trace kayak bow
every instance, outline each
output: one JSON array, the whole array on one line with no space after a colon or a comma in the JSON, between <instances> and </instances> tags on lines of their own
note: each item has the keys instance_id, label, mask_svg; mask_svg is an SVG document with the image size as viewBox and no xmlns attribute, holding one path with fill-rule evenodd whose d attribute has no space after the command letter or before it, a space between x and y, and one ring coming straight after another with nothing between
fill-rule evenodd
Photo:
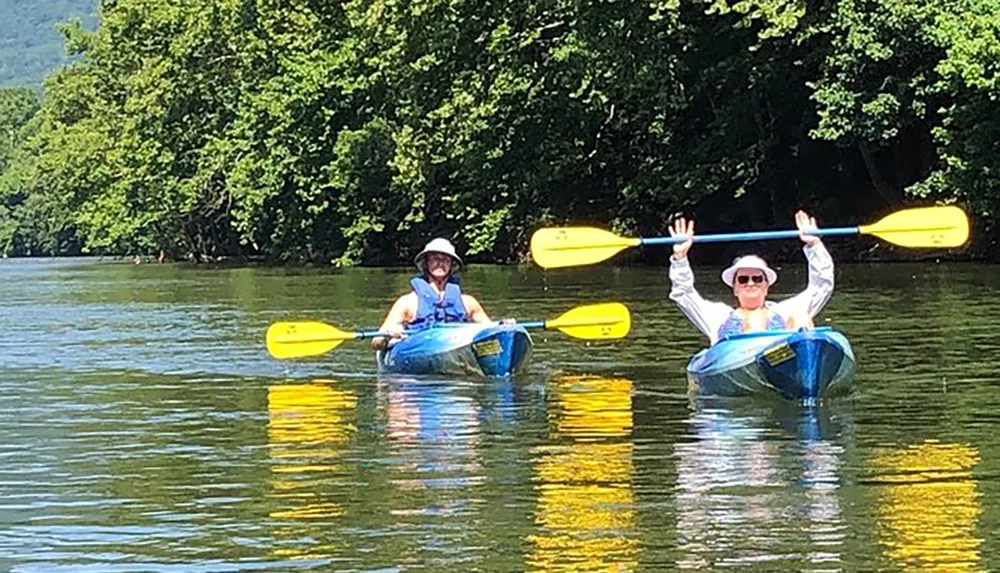
<instances>
[{"instance_id":1,"label":"kayak bow","mask_svg":"<svg viewBox=\"0 0 1000 573\"><path fill-rule=\"evenodd\" d=\"M842 334L829 327L821 327L811 330L788 330L756 332L729 337L696 354L687 365L689 388L699 395L725 396L774 395L788 399L809 401L829 396L848 393L852 388L856 363L851 346Z\"/></svg>"},{"instance_id":2,"label":"kayak bow","mask_svg":"<svg viewBox=\"0 0 1000 573\"><path fill-rule=\"evenodd\" d=\"M387 350L376 352L379 373L415 375L433 374L474 375L485 377L507 377L524 368L531 354L532 341L524 326L517 324L478 323L438 324L394 342Z\"/></svg>"}]
</instances>

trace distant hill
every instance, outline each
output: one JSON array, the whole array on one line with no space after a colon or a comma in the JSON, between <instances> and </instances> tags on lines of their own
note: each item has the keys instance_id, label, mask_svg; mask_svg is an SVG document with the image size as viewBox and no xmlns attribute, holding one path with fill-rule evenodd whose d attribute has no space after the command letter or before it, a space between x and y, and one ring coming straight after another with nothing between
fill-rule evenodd
<instances>
[{"instance_id":1,"label":"distant hill","mask_svg":"<svg viewBox=\"0 0 1000 573\"><path fill-rule=\"evenodd\" d=\"M45 75L66 61L63 38L55 28L56 24L66 22L78 16L88 28L95 28L97 11L100 0L0 0L0 87L20 86L39 86Z\"/></svg>"}]
</instances>

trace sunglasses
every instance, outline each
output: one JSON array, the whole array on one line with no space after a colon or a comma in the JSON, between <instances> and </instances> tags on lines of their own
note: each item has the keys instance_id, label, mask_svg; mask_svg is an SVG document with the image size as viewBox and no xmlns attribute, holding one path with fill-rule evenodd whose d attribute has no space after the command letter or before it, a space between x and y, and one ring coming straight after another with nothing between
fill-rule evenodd
<instances>
[{"instance_id":1,"label":"sunglasses","mask_svg":"<svg viewBox=\"0 0 1000 573\"><path fill-rule=\"evenodd\" d=\"M763 275L755 275L751 276L747 275L736 276L736 280L738 284L745 285L749 283L752 280L754 284L759 284L764 282L765 278Z\"/></svg>"}]
</instances>

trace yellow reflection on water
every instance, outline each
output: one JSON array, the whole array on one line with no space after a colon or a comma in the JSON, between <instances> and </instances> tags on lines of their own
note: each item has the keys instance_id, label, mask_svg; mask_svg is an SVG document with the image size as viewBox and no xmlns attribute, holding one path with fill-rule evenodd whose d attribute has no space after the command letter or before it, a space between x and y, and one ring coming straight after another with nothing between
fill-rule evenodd
<instances>
[{"instance_id":1,"label":"yellow reflection on water","mask_svg":"<svg viewBox=\"0 0 1000 573\"><path fill-rule=\"evenodd\" d=\"M875 458L875 467L893 472L887 476L880 476L880 482L890 482L879 493L880 536L890 556L906 568L937 572L957 572L980 571L980 548L983 542L976 534L976 525L982 509L973 470L980 460L979 452L970 445L929 441Z\"/></svg>"},{"instance_id":2,"label":"yellow reflection on water","mask_svg":"<svg viewBox=\"0 0 1000 573\"><path fill-rule=\"evenodd\" d=\"M528 540L533 547L527 561L533 571L631 571L637 567L638 542L634 537L635 520L634 493L632 489L633 464L631 380L590 376L561 376L550 381L550 403L549 414L552 444L538 449L536 467L539 493L536 521L544 533L530 536Z\"/></svg>"},{"instance_id":3,"label":"yellow reflection on water","mask_svg":"<svg viewBox=\"0 0 1000 573\"><path fill-rule=\"evenodd\" d=\"M330 489L335 487L333 474L338 471L338 460L343 446L356 430L347 416L356 408L357 398L353 392L336 388L331 381L317 380L310 383L296 384L275 384L268 387L268 433L271 468L275 477L271 480L271 497L276 507L269 512L271 519L291 521L286 528L275 531L275 538L291 538L297 536L313 540L312 542L292 543L274 550L275 555L287 558L313 559L325 556L326 552L321 547L310 547L320 536L312 536L293 525L343 515L343 508L329 497L334 493Z\"/></svg>"}]
</instances>

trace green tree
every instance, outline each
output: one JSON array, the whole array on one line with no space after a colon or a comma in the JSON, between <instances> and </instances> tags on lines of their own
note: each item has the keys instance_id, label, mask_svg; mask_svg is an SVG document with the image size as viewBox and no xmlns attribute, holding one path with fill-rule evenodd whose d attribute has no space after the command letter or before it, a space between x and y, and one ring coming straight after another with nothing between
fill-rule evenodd
<instances>
[{"instance_id":1,"label":"green tree","mask_svg":"<svg viewBox=\"0 0 1000 573\"><path fill-rule=\"evenodd\" d=\"M831 49L824 62L814 96L822 119L814 135L845 145L857 146L869 172L873 186L890 206L910 196L969 202L986 224L981 237L994 234L997 209L998 158L988 149L1000 132L994 108L999 93L997 75L1000 64L1000 3L996 0L970 0L958 2L923 0L902 3L885 0L863 2L840 0L825 32L831 36Z\"/></svg>"},{"instance_id":2,"label":"green tree","mask_svg":"<svg viewBox=\"0 0 1000 573\"><path fill-rule=\"evenodd\" d=\"M914 198L968 202L987 223L996 217L995 103L999 0L921 0L903 3L887 0L713 0L603 1L449 0L348 2L216 0L169 1L120 0L103 4L96 32L77 22L62 27L74 62L49 76L41 106L8 153L1 187L9 200L3 219L7 246L20 228L37 235L22 251L66 250L80 241L89 252L156 252L199 259L238 255L342 264L385 264L407 259L434 234L455 238L474 260L512 260L523 256L531 231L542 223L591 222L631 233L656 234L679 210L697 215L705 231L787 225L795 208L806 207L829 220L865 219Z\"/></svg>"}]
</instances>

